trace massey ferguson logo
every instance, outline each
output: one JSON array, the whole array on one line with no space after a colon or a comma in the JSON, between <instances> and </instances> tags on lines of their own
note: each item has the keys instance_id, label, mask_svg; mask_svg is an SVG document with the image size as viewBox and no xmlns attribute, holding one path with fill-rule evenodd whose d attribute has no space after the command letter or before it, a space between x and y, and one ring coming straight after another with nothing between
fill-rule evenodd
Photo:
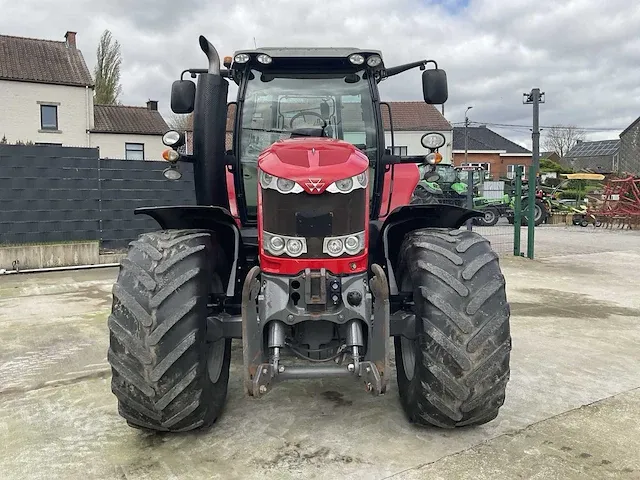
<instances>
[{"instance_id":1,"label":"massey ferguson logo","mask_svg":"<svg viewBox=\"0 0 640 480\"><path fill-rule=\"evenodd\" d=\"M307 183L305 183L305 184L308 189L313 193L313 192L317 192L319 193L324 186L326 184L321 180L323 179L311 179L311 177Z\"/></svg>"}]
</instances>

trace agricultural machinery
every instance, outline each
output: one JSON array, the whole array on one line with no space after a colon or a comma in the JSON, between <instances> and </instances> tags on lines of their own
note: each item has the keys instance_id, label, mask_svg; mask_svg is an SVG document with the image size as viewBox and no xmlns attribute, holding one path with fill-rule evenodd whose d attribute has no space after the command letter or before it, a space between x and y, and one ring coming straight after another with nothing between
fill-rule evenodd
<instances>
[{"instance_id":1,"label":"agricultural machinery","mask_svg":"<svg viewBox=\"0 0 640 480\"><path fill-rule=\"evenodd\" d=\"M456 167L449 164L421 165L421 179L415 189L411 200L411 204L433 204L437 203L455 205L463 207L467 205L467 196L469 180L469 167ZM493 226L498 222L500 217L506 214L511 202L511 197L507 194L503 194L495 199L480 195L480 188L484 181L485 176L484 171L481 167L472 167L472 206L474 210L481 211L483 215L474 219L474 223L481 226Z\"/></svg>"},{"instance_id":2,"label":"agricultural machinery","mask_svg":"<svg viewBox=\"0 0 640 480\"><path fill-rule=\"evenodd\" d=\"M246 394L268 401L268 392L287 380L349 377L374 396L387 393L392 375L389 336L394 340L398 395L409 422L446 428L483 424L495 418L505 398L511 346L508 305L498 258L484 237L459 227L482 213L454 205L409 204L420 176L417 164L436 164L441 160L432 136L424 135L425 156L397 157L386 147L381 110L389 106L379 99L378 83L413 68L421 68L424 102L442 105L448 98L447 76L432 59L387 68L379 51L342 48L268 48L238 51L222 63L214 46L201 36L200 46L210 62L207 69L189 69L172 85L171 106L176 114L194 113L193 152L181 153L185 135L171 130L165 134L166 179L180 178L180 162L192 163L197 204L139 208L134 212L151 216L159 225L159 230L141 234L130 246L114 286L108 357L119 414L133 427L157 431L185 431L211 426L221 413L227 397L232 339L242 340L242 379ZM225 149L228 83L238 85L231 149Z\"/></svg>"}]
</instances>

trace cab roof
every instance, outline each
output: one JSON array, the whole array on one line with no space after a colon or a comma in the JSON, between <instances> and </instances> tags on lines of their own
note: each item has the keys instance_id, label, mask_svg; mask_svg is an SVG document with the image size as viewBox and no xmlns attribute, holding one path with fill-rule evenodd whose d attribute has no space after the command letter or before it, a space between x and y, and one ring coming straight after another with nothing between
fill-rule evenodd
<instances>
[{"instance_id":1,"label":"cab roof","mask_svg":"<svg viewBox=\"0 0 640 480\"><path fill-rule=\"evenodd\" d=\"M359 53L365 56L376 54L382 58L382 53L378 50L364 50L354 47L262 47L257 49L247 50L240 50L235 52L234 56L240 53L246 53L250 55L256 55L263 53L268 55L273 58L290 57L310 57L333 58L347 58L352 54Z\"/></svg>"},{"instance_id":2,"label":"cab roof","mask_svg":"<svg viewBox=\"0 0 640 480\"><path fill-rule=\"evenodd\" d=\"M365 68L377 72L385 71L381 51L377 50L366 50L357 48L341 47L337 48L329 47L265 47L259 48L235 51L232 60L232 70L242 70L248 66L262 71L287 70L294 71L298 70L307 71L339 70L356 71ZM351 63L349 57L353 54L361 54L365 59L365 63L358 65ZM367 66L366 61L370 56L379 56L382 62L374 67ZM265 54L272 58L272 62L268 64L261 64L257 59L260 54ZM250 61L243 63L239 63L234 60L240 54L248 54Z\"/></svg>"}]
</instances>

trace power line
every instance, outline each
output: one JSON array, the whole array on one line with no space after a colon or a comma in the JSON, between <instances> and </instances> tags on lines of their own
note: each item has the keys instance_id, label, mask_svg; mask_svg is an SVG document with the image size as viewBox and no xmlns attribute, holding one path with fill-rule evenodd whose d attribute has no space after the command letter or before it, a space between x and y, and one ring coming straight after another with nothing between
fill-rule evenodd
<instances>
[{"instance_id":1,"label":"power line","mask_svg":"<svg viewBox=\"0 0 640 480\"><path fill-rule=\"evenodd\" d=\"M626 127L617 128L607 127L583 127L570 125L566 126L562 125L554 125L552 126L540 126L540 128L551 129L551 128L572 129L576 130L597 132L602 131L623 131ZM471 121L468 123L472 124L518 129L522 129L531 130L531 125L508 124L476 121ZM465 122L453 122L452 125L464 125Z\"/></svg>"}]
</instances>

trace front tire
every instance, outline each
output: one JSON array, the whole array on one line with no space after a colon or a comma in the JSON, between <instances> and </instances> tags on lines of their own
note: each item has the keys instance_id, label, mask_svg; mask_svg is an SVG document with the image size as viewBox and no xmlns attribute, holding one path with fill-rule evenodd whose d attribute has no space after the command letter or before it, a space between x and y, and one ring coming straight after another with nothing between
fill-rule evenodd
<instances>
[{"instance_id":1,"label":"front tire","mask_svg":"<svg viewBox=\"0 0 640 480\"><path fill-rule=\"evenodd\" d=\"M504 402L506 388L510 375L510 362L511 341L509 320L510 310L505 291L505 280L500 269L497 255L493 252L488 241L476 233L468 231L448 231L444 229L421 229L408 234L401 247L398 274L402 291L412 291L416 321L416 340L409 340L403 337L395 337L397 378L401 403L410 421L422 425L429 425L445 428L484 424L494 419Z\"/></svg>"},{"instance_id":2,"label":"front tire","mask_svg":"<svg viewBox=\"0 0 640 480\"><path fill-rule=\"evenodd\" d=\"M112 368L112 391L118 399L118 412L133 427L157 431L187 431L212 425L220 414L226 399L230 360L231 340L222 339L214 343L206 341L206 322L209 293L221 287L217 279L216 250L210 233L205 231L183 230L169 230L144 234L131 244L127 256L121 263L120 272L113 290L112 312L108 320L110 339L108 360Z\"/></svg>"}]
</instances>

